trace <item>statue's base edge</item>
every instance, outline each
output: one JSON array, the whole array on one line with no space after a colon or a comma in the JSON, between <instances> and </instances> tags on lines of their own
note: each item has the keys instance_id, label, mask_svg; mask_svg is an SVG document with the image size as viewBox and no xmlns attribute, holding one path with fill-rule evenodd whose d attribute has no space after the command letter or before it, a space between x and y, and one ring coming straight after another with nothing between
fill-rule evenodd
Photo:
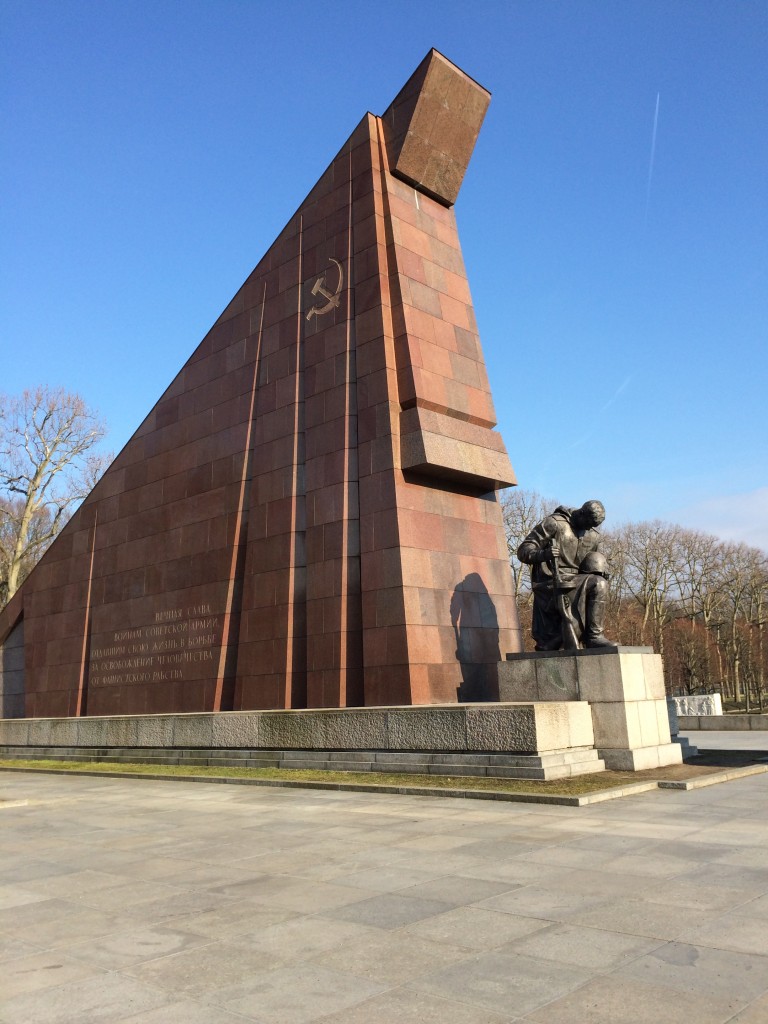
<instances>
[{"instance_id":1,"label":"statue's base edge","mask_svg":"<svg viewBox=\"0 0 768 1024\"><path fill-rule=\"evenodd\" d=\"M499 691L501 700L562 701L586 701L590 707L597 750L609 769L635 771L681 763L683 759L682 745L672 741L678 726L671 727L671 713L667 706L662 659L649 648L616 647L581 651L525 654L515 656L499 663ZM599 652L600 657L589 656Z\"/></svg>"},{"instance_id":2,"label":"statue's base edge","mask_svg":"<svg viewBox=\"0 0 768 1024\"><path fill-rule=\"evenodd\" d=\"M570 657L588 657L604 655L637 653L642 654L654 654L653 648L649 646L635 646L612 645L600 647L571 650L545 651L506 653L506 661L514 661L536 659L544 659Z\"/></svg>"},{"instance_id":3,"label":"statue's base edge","mask_svg":"<svg viewBox=\"0 0 768 1024\"><path fill-rule=\"evenodd\" d=\"M626 748L598 748L598 754L604 762L607 769L618 771L640 771L668 766L683 763L682 747L679 743L671 742L632 749Z\"/></svg>"}]
</instances>

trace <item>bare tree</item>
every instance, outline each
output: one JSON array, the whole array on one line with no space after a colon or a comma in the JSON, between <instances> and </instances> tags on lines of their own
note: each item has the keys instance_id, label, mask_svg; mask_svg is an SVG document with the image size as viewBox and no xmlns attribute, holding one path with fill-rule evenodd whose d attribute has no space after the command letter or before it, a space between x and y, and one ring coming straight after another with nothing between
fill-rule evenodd
<instances>
[{"instance_id":1,"label":"bare tree","mask_svg":"<svg viewBox=\"0 0 768 1024\"><path fill-rule=\"evenodd\" d=\"M741 543L724 545L724 568L721 586L725 600L725 634L722 639L729 671L733 698L738 702L745 697L748 710L750 700L748 680L742 677L742 671L748 661L750 672L756 680L763 677L762 667L757 659L762 657L762 628L768 583L766 579L766 557L764 552ZM751 629L753 625L757 627L757 643L753 652Z\"/></svg>"},{"instance_id":2,"label":"bare tree","mask_svg":"<svg viewBox=\"0 0 768 1024\"><path fill-rule=\"evenodd\" d=\"M654 644L659 652L664 655L664 627L672 615L674 598L673 585L673 564L676 534L680 527L656 521L628 524L616 531L624 553L623 585L642 610L641 640L645 643L645 634L650 624Z\"/></svg>"},{"instance_id":3,"label":"bare tree","mask_svg":"<svg viewBox=\"0 0 768 1024\"><path fill-rule=\"evenodd\" d=\"M99 455L92 450L105 435L104 424L95 412L87 407L82 398L61 388L38 387L15 397L0 396L0 566L4 571L5 600L11 598L33 566L63 527L79 502L87 495L110 459L108 455Z\"/></svg>"}]
</instances>

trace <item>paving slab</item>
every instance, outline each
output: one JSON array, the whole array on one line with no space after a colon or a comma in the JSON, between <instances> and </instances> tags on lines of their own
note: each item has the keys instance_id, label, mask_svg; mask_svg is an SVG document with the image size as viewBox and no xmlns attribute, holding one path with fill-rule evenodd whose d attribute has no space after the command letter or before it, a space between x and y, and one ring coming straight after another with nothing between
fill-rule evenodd
<instances>
[{"instance_id":1,"label":"paving slab","mask_svg":"<svg viewBox=\"0 0 768 1024\"><path fill-rule=\"evenodd\" d=\"M699 1024L761 1024L768 1016L768 776L759 775L692 792L660 791L582 808L370 793L200 786L183 782L16 773L0 777L0 962L0 1023L7 1024L306 1024L452 1023L457 1024L624 1024L658 1024L692 1018Z\"/></svg>"}]
</instances>

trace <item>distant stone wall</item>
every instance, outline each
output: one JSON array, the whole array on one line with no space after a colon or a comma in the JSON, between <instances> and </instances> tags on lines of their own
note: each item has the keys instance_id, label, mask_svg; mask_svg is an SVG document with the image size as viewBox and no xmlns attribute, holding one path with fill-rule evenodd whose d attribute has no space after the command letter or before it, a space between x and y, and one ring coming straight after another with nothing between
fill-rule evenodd
<instances>
[{"instance_id":1,"label":"distant stone wall","mask_svg":"<svg viewBox=\"0 0 768 1024\"><path fill-rule=\"evenodd\" d=\"M752 714L733 714L725 715L679 716L679 727L682 732L693 730L714 731L768 731L768 715Z\"/></svg>"},{"instance_id":2,"label":"distant stone wall","mask_svg":"<svg viewBox=\"0 0 768 1024\"><path fill-rule=\"evenodd\" d=\"M723 715L721 695L718 693L707 695L697 695L679 696L668 698L674 703L678 716L684 716Z\"/></svg>"}]
</instances>

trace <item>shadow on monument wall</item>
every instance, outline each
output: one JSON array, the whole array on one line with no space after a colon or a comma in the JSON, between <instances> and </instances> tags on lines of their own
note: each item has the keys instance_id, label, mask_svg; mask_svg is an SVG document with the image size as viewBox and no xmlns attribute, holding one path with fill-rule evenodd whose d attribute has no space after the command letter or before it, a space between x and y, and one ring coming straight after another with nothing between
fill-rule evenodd
<instances>
[{"instance_id":1,"label":"shadow on monument wall","mask_svg":"<svg viewBox=\"0 0 768 1024\"><path fill-rule=\"evenodd\" d=\"M24 635L23 620L20 620L9 633L6 639L0 646L0 718L25 718L24 653Z\"/></svg>"},{"instance_id":2,"label":"shadow on monument wall","mask_svg":"<svg viewBox=\"0 0 768 1024\"><path fill-rule=\"evenodd\" d=\"M498 664L500 657L498 619L495 606L479 574L471 573L455 586L450 605L450 614L456 640L456 657L461 667L462 683L457 692L459 702L479 702L494 701L498 699Z\"/></svg>"}]
</instances>

